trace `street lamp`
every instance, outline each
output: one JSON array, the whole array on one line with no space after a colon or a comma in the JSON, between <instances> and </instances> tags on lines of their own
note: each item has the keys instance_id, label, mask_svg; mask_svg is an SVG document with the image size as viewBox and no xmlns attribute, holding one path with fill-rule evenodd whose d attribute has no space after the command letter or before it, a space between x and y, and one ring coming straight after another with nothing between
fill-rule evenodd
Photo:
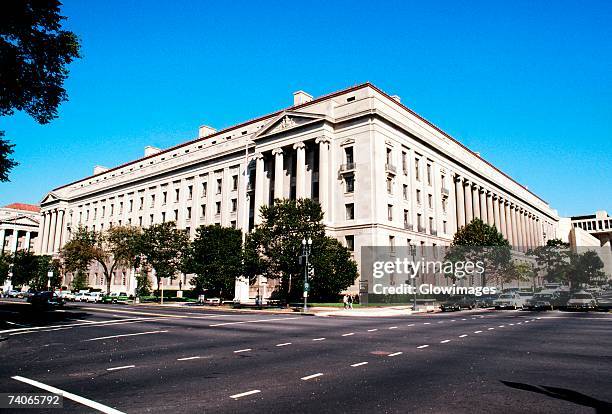
<instances>
[{"instance_id":1,"label":"street lamp","mask_svg":"<svg viewBox=\"0 0 612 414\"><path fill-rule=\"evenodd\" d=\"M413 311L416 311L416 266L412 268L415 269L415 273L411 279L411 283L413 287ZM410 244L411 243L408 244L409 252L412 257L413 264L415 263L416 259L416 245Z\"/></svg>"},{"instance_id":2,"label":"street lamp","mask_svg":"<svg viewBox=\"0 0 612 414\"><path fill-rule=\"evenodd\" d=\"M308 283L309 261L309 256L311 252L312 240L309 236L308 240L305 238L303 238L302 243L302 254L305 258L304 279L304 294L303 292L304 300L304 313L307 309L307 299L309 287Z\"/></svg>"}]
</instances>

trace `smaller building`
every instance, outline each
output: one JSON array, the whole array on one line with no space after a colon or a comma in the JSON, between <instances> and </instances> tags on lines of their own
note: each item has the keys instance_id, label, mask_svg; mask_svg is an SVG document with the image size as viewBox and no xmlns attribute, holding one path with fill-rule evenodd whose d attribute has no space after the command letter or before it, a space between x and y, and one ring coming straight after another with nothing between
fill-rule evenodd
<instances>
[{"instance_id":1,"label":"smaller building","mask_svg":"<svg viewBox=\"0 0 612 414\"><path fill-rule=\"evenodd\" d=\"M0 249L2 253L7 253L12 254L19 250L34 251L38 253L35 249L38 241L38 233L40 222L40 206L21 203L14 203L0 208Z\"/></svg>"},{"instance_id":2,"label":"smaller building","mask_svg":"<svg viewBox=\"0 0 612 414\"><path fill-rule=\"evenodd\" d=\"M596 211L595 214L571 217L571 223L574 228L578 228L583 230L599 240L600 242L600 246L603 246L612 244L612 217L605 211Z\"/></svg>"}]
</instances>

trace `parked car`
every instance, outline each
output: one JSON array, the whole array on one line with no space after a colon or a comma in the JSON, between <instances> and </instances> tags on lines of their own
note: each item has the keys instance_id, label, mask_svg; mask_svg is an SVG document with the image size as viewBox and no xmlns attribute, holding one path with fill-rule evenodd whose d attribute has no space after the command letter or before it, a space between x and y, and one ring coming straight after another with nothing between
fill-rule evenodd
<instances>
[{"instance_id":1,"label":"parked car","mask_svg":"<svg viewBox=\"0 0 612 414\"><path fill-rule=\"evenodd\" d=\"M68 290L64 290L59 293L59 296L65 300L66 301L74 301L75 299L75 294Z\"/></svg>"},{"instance_id":2,"label":"parked car","mask_svg":"<svg viewBox=\"0 0 612 414\"><path fill-rule=\"evenodd\" d=\"M490 308L495 306L495 302L499 297L499 295L495 294L491 295L484 295L475 298L477 306L477 307L484 308Z\"/></svg>"},{"instance_id":3,"label":"parked car","mask_svg":"<svg viewBox=\"0 0 612 414\"><path fill-rule=\"evenodd\" d=\"M474 309L477 305L476 301L473 297L465 296L461 296L452 296L450 297L440 305L441 311L458 311L462 309Z\"/></svg>"},{"instance_id":4,"label":"parked car","mask_svg":"<svg viewBox=\"0 0 612 414\"><path fill-rule=\"evenodd\" d=\"M496 301L495 299L494 303L495 309L518 309L523 307L524 303L524 299L515 291L515 292L502 293Z\"/></svg>"},{"instance_id":5,"label":"parked car","mask_svg":"<svg viewBox=\"0 0 612 414\"><path fill-rule=\"evenodd\" d=\"M525 308L532 310L554 310L556 302L559 295L556 291L543 291L534 294L533 297L526 301Z\"/></svg>"},{"instance_id":6,"label":"parked car","mask_svg":"<svg viewBox=\"0 0 612 414\"><path fill-rule=\"evenodd\" d=\"M86 302L88 300L86 300L88 293L86 292L79 292L74 294L74 301L82 302Z\"/></svg>"},{"instance_id":7,"label":"parked car","mask_svg":"<svg viewBox=\"0 0 612 414\"><path fill-rule=\"evenodd\" d=\"M7 294L9 298L23 298L24 296L24 292L16 290L9 290Z\"/></svg>"},{"instance_id":8,"label":"parked car","mask_svg":"<svg viewBox=\"0 0 612 414\"><path fill-rule=\"evenodd\" d=\"M63 307L65 302L56 292L48 291L43 291L32 294L29 298L26 300L33 305L32 306L36 308L43 309Z\"/></svg>"},{"instance_id":9,"label":"parked car","mask_svg":"<svg viewBox=\"0 0 612 414\"><path fill-rule=\"evenodd\" d=\"M597 299L597 303L598 309L603 310L609 311L612 310L612 292L610 291L606 291Z\"/></svg>"},{"instance_id":10,"label":"parked car","mask_svg":"<svg viewBox=\"0 0 612 414\"><path fill-rule=\"evenodd\" d=\"M597 308L597 302L593 295L585 291L580 291L571 295L571 296L567 304L567 310L593 310Z\"/></svg>"},{"instance_id":11,"label":"parked car","mask_svg":"<svg viewBox=\"0 0 612 414\"><path fill-rule=\"evenodd\" d=\"M103 293L101 292L90 292L90 293L86 295L86 302L96 303L101 302L103 297Z\"/></svg>"},{"instance_id":12,"label":"parked car","mask_svg":"<svg viewBox=\"0 0 612 414\"><path fill-rule=\"evenodd\" d=\"M102 298L102 302L105 303L128 303L130 299L129 295L125 292L112 292L108 295L104 295Z\"/></svg>"}]
</instances>

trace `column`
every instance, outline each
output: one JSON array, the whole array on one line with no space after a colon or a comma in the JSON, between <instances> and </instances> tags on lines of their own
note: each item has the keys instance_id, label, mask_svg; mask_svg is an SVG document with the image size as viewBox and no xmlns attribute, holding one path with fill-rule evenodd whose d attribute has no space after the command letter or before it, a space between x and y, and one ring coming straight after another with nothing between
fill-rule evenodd
<instances>
[{"instance_id":1,"label":"column","mask_svg":"<svg viewBox=\"0 0 612 414\"><path fill-rule=\"evenodd\" d=\"M473 212L472 193L471 184L468 180L464 182L465 205L465 218L466 224L468 224L472 221L473 217Z\"/></svg>"},{"instance_id":2,"label":"column","mask_svg":"<svg viewBox=\"0 0 612 414\"><path fill-rule=\"evenodd\" d=\"M488 223L488 219L486 201L486 191L482 188L481 187L479 191L480 201L480 215L482 220L485 224Z\"/></svg>"},{"instance_id":3,"label":"column","mask_svg":"<svg viewBox=\"0 0 612 414\"><path fill-rule=\"evenodd\" d=\"M293 147L296 151L296 199L305 198L305 172L306 167L305 160L305 145L302 141L293 145Z\"/></svg>"},{"instance_id":4,"label":"column","mask_svg":"<svg viewBox=\"0 0 612 414\"><path fill-rule=\"evenodd\" d=\"M508 241L508 239L506 220L504 207L505 205L505 200L501 199L499 199L499 208L498 206L500 217L500 228L498 229L504 236Z\"/></svg>"},{"instance_id":5,"label":"column","mask_svg":"<svg viewBox=\"0 0 612 414\"><path fill-rule=\"evenodd\" d=\"M0 229L0 254L4 251L5 237L5 229Z\"/></svg>"},{"instance_id":6,"label":"column","mask_svg":"<svg viewBox=\"0 0 612 414\"><path fill-rule=\"evenodd\" d=\"M40 243L41 247L40 252L40 254L46 254L48 246L48 241L50 229L51 216L51 212L46 212L44 213L45 219L44 226Z\"/></svg>"},{"instance_id":7,"label":"column","mask_svg":"<svg viewBox=\"0 0 612 414\"><path fill-rule=\"evenodd\" d=\"M457 230L463 226L465 226L465 214L464 193L463 186L461 178L456 175L455 180L456 204ZM413 197L410 198L413 199Z\"/></svg>"},{"instance_id":8,"label":"column","mask_svg":"<svg viewBox=\"0 0 612 414\"><path fill-rule=\"evenodd\" d=\"M284 165L283 148L275 148L272 152L275 158L275 164L274 187L274 199L284 199Z\"/></svg>"},{"instance_id":9,"label":"column","mask_svg":"<svg viewBox=\"0 0 612 414\"><path fill-rule=\"evenodd\" d=\"M58 228L56 233L55 242L53 248L53 252L59 252L60 248L62 247L61 242L62 237L63 235L63 231L64 217L65 211L63 210L59 210L58 213L57 226Z\"/></svg>"},{"instance_id":10,"label":"column","mask_svg":"<svg viewBox=\"0 0 612 414\"><path fill-rule=\"evenodd\" d=\"M481 218L480 202L479 195L479 188L477 185L473 185L472 188L472 199L474 214L474 218Z\"/></svg>"},{"instance_id":11,"label":"column","mask_svg":"<svg viewBox=\"0 0 612 414\"><path fill-rule=\"evenodd\" d=\"M505 225L506 223L505 229L506 237L512 247L514 240L512 236L511 218L510 209L510 203L506 200L504 200L503 206L505 214Z\"/></svg>"},{"instance_id":12,"label":"column","mask_svg":"<svg viewBox=\"0 0 612 414\"><path fill-rule=\"evenodd\" d=\"M41 213L41 219L38 232L38 237L36 243L35 249L35 253L40 253L42 252L43 244L44 236L45 238L46 224L47 219L46 217L46 213Z\"/></svg>"},{"instance_id":13,"label":"column","mask_svg":"<svg viewBox=\"0 0 612 414\"><path fill-rule=\"evenodd\" d=\"M52 254L55 240L56 229L57 217L57 211L55 210L51 212L51 222L49 230L49 235L47 243L47 247L43 253L44 254Z\"/></svg>"},{"instance_id":14,"label":"column","mask_svg":"<svg viewBox=\"0 0 612 414\"><path fill-rule=\"evenodd\" d=\"M255 224L261 223L260 209L263 204L264 192L264 158L262 153L256 153L254 156L256 163L255 191L254 219Z\"/></svg>"},{"instance_id":15,"label":"column","mask_svg":"<svg viewBox=\"0 0 612 414\"><path fill-rule=\"evenodd\" d=\"M324 221L330 221L329 204L329 157L330 139L324 136L317 138L316 142L319 144L319 174L318 178L319 188L319 202L321 205L324 216Z\"/></svg>"},{"instance_id":16,"label":"column","mask_svg":"<svg viewBox=\"0 0 612 414\"><path fill-rule=\"evenodd\" d=\"M512 238L512 243L515 247L520 244L518 237L517 225L516 206L514 205L510 205L510 219L511 217L510 223Z\"/></svg>"},{"instance_id":17,"label":"column","mask_svg":"<svg viewBox=\"0 0 612 414\"><path fill-rule=\"evenodd\" d=\"M19 234L19 230L15 229L14 228L11 240L11 244L9 250L9 252L14 253L17 251L18 241Z\"/></svg>"},{"instance_id":18,"label":"column","mask_svg":"<svg viewBox=\"0 0 612 414\"><path fill-rule=\"evenodd\" d=\"M23 250L27 252L31 249L30 248L31 232L27 230L24 242L24 248Z\"/></svg>"},{"instance_id":19,"label":"column","mask_svg":"<svg viewBox=\"0 0 612 414\"><path fill-rule=\"evenodd\" d=\"M528 247L529 243L528 242L527 232L526 223L526 213L524 209L522 209L520 219L521 223L522 239L523 247L523 251L526 251Z\"/></svg>"},{"instance_id":20,"label":"column","mask_svg":"<svg viewBox=\"0 0 612 414\"><path fill-rule=\"evenodd\" d=\"M494 224L494 215L493 196L491 192L487 191L486 195L487 213L487 224L491 226L495 225Z\"/></svg>"},{"instance_id":21,"label":"column","mask_svg":"<svg viewBox=\"0 0 612 414\"><path fill-rule=\"evenodd\" d=\"M534 215L532 214L530 214L529 219L529 226L530 242L530 246L533 248L537 247L536 246L535 234L534 229Z\"/></svg>"},{"instance_id":22,"label":"column","mask_svg":"<svg viewBox=\"0 0 612 414\"><path fill-rule=\"evenodd\" d=\"M497 229L499 230L500 226L500 219L499 202L499 198L497 195L493 195L492 199L493 199L494 224Z\"/></svg>"}]
</instances>

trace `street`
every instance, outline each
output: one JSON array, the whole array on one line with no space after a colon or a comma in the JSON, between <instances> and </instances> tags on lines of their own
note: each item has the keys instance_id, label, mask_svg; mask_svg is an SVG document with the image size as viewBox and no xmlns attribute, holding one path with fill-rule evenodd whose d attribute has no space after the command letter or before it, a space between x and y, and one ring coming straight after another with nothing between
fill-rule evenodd
<instances>
[{"instance_id":1,"label":"street","mask_svg":"<svg viewBox=\"0 0 612 414\"><path fill-rule=\"evenodd\" d=\"M151 306L72 304L36 320L28 319L29 306L18 300L0 301L1 392L24 393L50 392L49 386L72 394L64 399L64 410L71 412L174 412L372 412L403 413L407 412L600 413L612 411L612 314L478 310L387 318L303 316L299 314L242 313L219 310Z\"/></svg>"}]
</instances>

